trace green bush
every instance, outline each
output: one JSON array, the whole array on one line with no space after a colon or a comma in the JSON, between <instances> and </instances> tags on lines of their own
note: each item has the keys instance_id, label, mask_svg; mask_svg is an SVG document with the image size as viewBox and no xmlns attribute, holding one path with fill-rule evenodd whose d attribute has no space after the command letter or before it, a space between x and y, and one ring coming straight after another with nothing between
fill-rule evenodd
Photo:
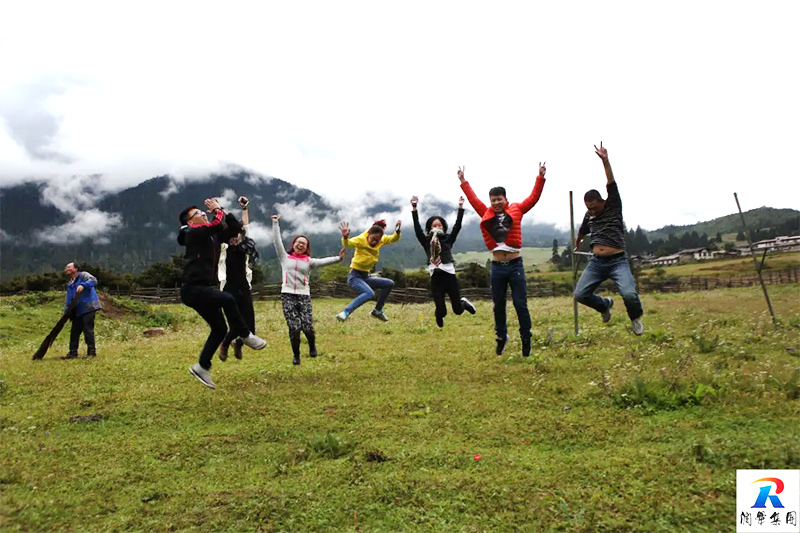
<instances>
[{"instance_id":1,"label":"green bush","mask_svg":"<svg viewBox=\"0 0 800 533\"><path fill-rule=\"evenodd\" d=\"M344 440L332 433L327 433L324 435L315 437L307 444L307 448L318 455L334 459L350 454L355 447L355 443Z\"/></svg>"},{"instance_id":2,"label":"green bush","mask_svg":"<svg viewBox=\"0 0 800 533\"><path fill-rule=\"evenodd\" d=\"M469 263L464 269L457 273L460 282L462 287L467 288L475 287L482 288L488 288L490 285L490 275L487 269L475 263Z\"/></svg>"}]
</instances>

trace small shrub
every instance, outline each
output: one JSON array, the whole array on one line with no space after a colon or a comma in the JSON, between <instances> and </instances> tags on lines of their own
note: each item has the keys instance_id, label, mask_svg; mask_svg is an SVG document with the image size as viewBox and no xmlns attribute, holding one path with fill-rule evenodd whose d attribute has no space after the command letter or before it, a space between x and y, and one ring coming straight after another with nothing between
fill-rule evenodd
<instances>
[{"instance_id":1,"label":"small shrub","mask_svg":"<svg viewBox=\"0 0 800 533\"><path fill-rule=\"evenodd\" d=\"M788 400L795 400L800 398L800 369L795 369L789 378L783 382L773 376L770 376L773 381L785 394Z\"/></svg>"},{"instance_id":2,"label":"small shrub","mask_svg":"<svg viewBox=\"0 0 800 533\"><path fill-rule=\"evenodd\" d=\"M698 334L693 334L691 338L693 343L695 344L698 349L700 353L710 353L716 350L716 349L719 344L719 338L718 336L712 339L710 339Z\"/></svg>"},{"instance_id":3,"label":"small shrub","mask_svg":"<svg viewBox=\"0 0 800 533\"><path fill-rule=\"evenodd\" d=\"M388 461L389 457L383 451L379 449L371 450L365 453L365 460L369 462L375 462L382 463Z\"/></svg>"},{"instance_id":4,"label":"small shrub","mask_svg":"<svg viewBox=\"0 0 800 533\"><path fill-rule=\"evenodd\" d=\"M647 380L639 375L630 382L620 387L617 395L612 397L616 406L624 408L642 408L649 413L661 410L672 410L687 406L702 405L717 398L719 391L712 383L697 382L693 383L683 383L665 378L658 380Z\"/></svg>"},{"instance_id":5,"label":"small shrub","mask_svg":"<svg viewBox=\"0 0 800 533\"><path fill-rule=\"evenodd\" d=\"M670 344L674 339L672 335L662 329L658 329L647 333L645 337L645 340L654 344Z\"/></svg>"},{"instance_id":6,"label":"small shrub","mask_svg":"<svg viewBox=\"0 0 800 533\"><path fill-rule=\"evenodd\" d=\"M355 447L355 443L346 441L331 433L327 433L323 436L317 436L308 443L307 448L319 455L333 459L348 455Z\"/></svg>"}]
</instances>

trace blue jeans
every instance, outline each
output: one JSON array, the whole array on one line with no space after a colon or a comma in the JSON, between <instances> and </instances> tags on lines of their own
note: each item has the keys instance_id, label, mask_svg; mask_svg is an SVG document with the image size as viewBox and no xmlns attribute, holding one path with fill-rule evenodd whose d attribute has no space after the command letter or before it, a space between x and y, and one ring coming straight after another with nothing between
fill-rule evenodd
<instances>
[{"instance_id":1,"label":"blue jeans","mask_svg":"<svg viewBox=\"0 0 800 533\"><path fill-rule=\"evenodd\" d=\"M594 293L598 286L604 281L609 278L613 280L625 304L628 316L632 320L641 317L643 313L641 302L639 298L626 253L624 252L605 257L593 255L578 281L573 297L579 302L601 313L607 310L609 304L607 299L601 297Z\"/></svg>"},{"instance_id":2,"label":"blue jeans","mask_svg":"<svg viewBox=\"0 0 800 533\"><path fill-rule=\"evenodd\" d=\"M369 300L375 298L376 294L376 290L380 291L377 298L375 309L381 311L386 300L395 283L392 280L378 277L370 277L368 272L352 269L349 274L347 279L348 285L359 294L351 303L346 306L345 311L348 315Z\"/></svg>"},{"instance_id":3,"label":"blue jeans","mask_svg":"<svg viewBox=\"0 0 800 533\"><path fill-rule=\"evenodd\" d=\"M506 262L492 261L490 277L492 296L494 309L495 329L498 339L505 339L507 332L506 309L507 287L511 286L512 301L518 316L520 338L527 338L531 337L531 319L527 304L526 280L522 257Z\"/></svg>"}]
</instances>

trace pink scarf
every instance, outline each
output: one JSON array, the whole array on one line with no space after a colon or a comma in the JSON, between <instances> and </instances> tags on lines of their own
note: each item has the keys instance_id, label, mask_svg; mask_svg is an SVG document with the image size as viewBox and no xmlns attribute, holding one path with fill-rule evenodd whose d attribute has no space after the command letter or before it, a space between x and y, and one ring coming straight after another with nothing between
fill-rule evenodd
<instances>
[{"instance_id":1,"label":"pink scarf","mask_svg":"<svg viewBox=\"0 0 800 533\"><path fill-rule=\"evenodd\" d=\"M294 252L293 252L287 256L289 257L289 258L302 261L309 262L310 259L308 255L304 254L303 255L299 255Z\"/></svg>"}]
</instances>

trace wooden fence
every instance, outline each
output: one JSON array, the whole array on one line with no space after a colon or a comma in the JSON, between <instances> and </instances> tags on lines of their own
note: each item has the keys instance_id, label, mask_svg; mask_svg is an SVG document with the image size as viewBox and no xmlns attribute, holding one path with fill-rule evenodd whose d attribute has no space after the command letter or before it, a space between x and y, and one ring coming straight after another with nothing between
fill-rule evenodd
<instances>
[{"instance_id":1,"label":"wooden fence","mask_svg":"<svg viewBox=\"0 0 800 533\"><path fill-rule=\"evenodd\" d=\"M693 291L737 287L749 287L759 284L757 273L733 276L704 278L697 277L679 278L640 278L637 282L640 293ZM179 288L156 288L138 288L130 291L111 288L108 292L113 295L130 297L137 300L153 303L180 303ZM528 280L527 291L529 298L567 296L573 291L570 284L535 279ZM425 303L431 301L429 288L394 288L387 299L391 303ZM316 297L351 298L355 295L345 282L312 283L312 294ZM800 282L800 267L779 271L771 271L763 273L765 283L770 285ZM256 286L253 290L253 299L258 300L277 299L280 295L280 284ZM489 288L462 288L462 295L472 300L491 299L491 292ZM617 292L614 284L610 280L601 284L600 291Z\"/></svg>"}]
</instances>

